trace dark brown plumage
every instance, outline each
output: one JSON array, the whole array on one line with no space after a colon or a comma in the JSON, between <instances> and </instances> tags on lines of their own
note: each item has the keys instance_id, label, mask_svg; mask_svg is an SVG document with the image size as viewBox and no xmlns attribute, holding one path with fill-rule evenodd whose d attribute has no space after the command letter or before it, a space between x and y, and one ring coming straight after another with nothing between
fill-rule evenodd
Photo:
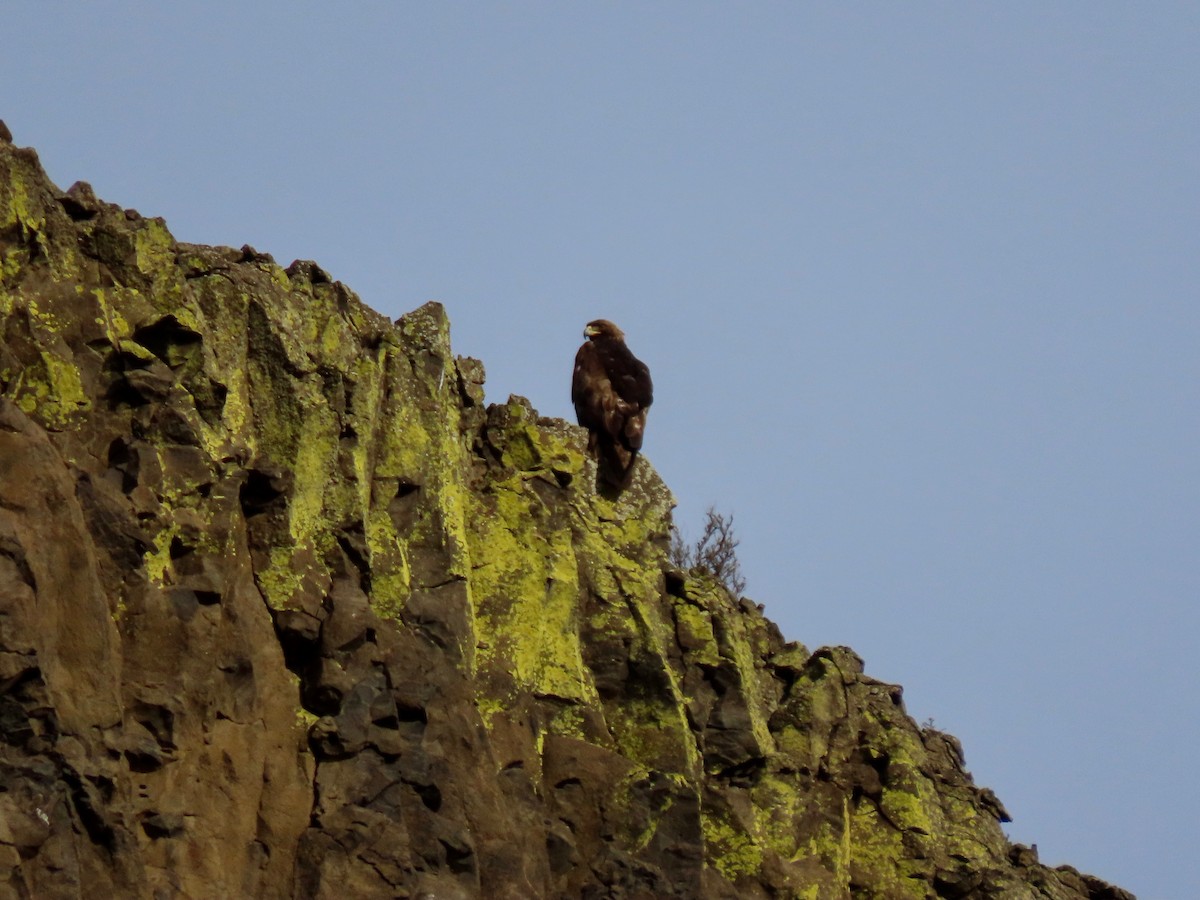
<instances>
[{"instance_id":1,"label":"dark brown plumage","mask_svg":"<svg viewBox=\"0 0 1200 900\"><path fill-rule=\"evenodd\" d=\"M572 381L572 397L579 425L589 429L589 451L596 454L602 480L620 489L628 483L637 455L642 446L647 412L653 400L653 387L648 367L634 356L625 344L623 332L609 320L600 319L589 322L584 331L586 340L577 352Z\"/></svg>"}]
</instances>

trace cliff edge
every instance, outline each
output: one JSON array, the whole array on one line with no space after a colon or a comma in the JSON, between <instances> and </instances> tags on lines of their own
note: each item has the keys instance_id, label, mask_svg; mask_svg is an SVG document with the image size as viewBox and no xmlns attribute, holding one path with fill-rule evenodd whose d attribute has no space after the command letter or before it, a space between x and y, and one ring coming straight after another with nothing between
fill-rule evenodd
<instances>
[{"instance_id":1,"label":"cliff edge","mask_svg":"<svg viewBox=\"0 0 1200 900\"><path fill-rule=\"evenodd\" d=\"M520 397L485 407L481 363L452 355L445 310L432 303L390 323L311 261L282 268L264 253L175 242L163 221L99 201L83 182L62 193L46 177L33 150L17 148L0 132L0 898L633 898L1025 898L1130 900L1130 894L1070 868L1041 866L1034 850L1005 840L1003 806L965 772L959 742L908 717L898 687L869 678L852 650L790 644L752 602L732 596L702 572L674 570L667 556L672 496L645 459L630 488L614 499L598 492L582 428L540 416Z\"/></svg>"}]
</instances>

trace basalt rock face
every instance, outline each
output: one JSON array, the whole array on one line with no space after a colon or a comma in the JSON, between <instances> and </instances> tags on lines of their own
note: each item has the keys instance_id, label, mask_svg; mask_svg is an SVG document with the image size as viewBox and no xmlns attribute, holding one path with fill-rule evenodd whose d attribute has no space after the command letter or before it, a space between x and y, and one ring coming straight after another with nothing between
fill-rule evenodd
<instances>
[{"instance_id":1,"label":"basalt rock face","mask_svg":"<svg viewBox=\"0 0 1200 900\"><path fill-rule=\"evenodd\" d=\"M481 364L451 355L445 311L430 303L392 324L311 262L281 267L256 251L177 244L161 221L99 201L83 183L63 194L48 181L33 152L0 143L0 898L156 897L373 898L1128 898L1128 894L1068 868L1050 869L1002 835L1003 807L967 775L958 742L907 717L899 688L870 679L851 650L788 644L754 604L733 597L701 572L676 571L666 557L672 497L644 459L619 497L598 490L582 430L538 415L520 398L485 408Z\"/></svg>"}]
</instances>

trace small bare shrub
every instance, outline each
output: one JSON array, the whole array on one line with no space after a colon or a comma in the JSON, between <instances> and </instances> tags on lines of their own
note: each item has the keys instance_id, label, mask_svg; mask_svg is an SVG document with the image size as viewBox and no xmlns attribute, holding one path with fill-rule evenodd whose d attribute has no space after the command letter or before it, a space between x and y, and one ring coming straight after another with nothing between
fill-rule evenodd
<instances>
[{"instance_id":1,"label":"small bare shrub","mask_svg":"<svg viewBox=\"0 0 1200 900\"><path fill-rule=\"evenodd\" d=\"M732 513L727 517L710 506L706 512L706 522L701 536L693 546L688 545L677 527L672 526L669 552L671 561L681 569L700 568L722 583L733 596L740 597L745 589L746 581L742 576L735 548L741 543L734 537Z\"/></svg>"}]
</instances>

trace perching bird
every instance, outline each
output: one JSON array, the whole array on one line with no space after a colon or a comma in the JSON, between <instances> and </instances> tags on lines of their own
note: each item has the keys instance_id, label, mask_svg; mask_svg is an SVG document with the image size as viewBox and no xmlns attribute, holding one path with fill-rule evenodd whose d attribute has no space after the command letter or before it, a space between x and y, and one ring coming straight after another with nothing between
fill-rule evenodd
<instances>
[{"instance_id":1,"label":"perching bird","mask_svg":"<svg viewBox=\"0 0 1200 900\"><path fill-rule=\"evenodd\" d=\"M589 451L596 454L601 479L618 490L628 484L637 455L642 446L647 413L653 399L653 387L648 367L634 356L625 344L623 332L611 321L600 319L589 322L584 331L586 340L577 352L572 381L572 397L579 425L589 429Z\"/></svg>"}]
</instances>

